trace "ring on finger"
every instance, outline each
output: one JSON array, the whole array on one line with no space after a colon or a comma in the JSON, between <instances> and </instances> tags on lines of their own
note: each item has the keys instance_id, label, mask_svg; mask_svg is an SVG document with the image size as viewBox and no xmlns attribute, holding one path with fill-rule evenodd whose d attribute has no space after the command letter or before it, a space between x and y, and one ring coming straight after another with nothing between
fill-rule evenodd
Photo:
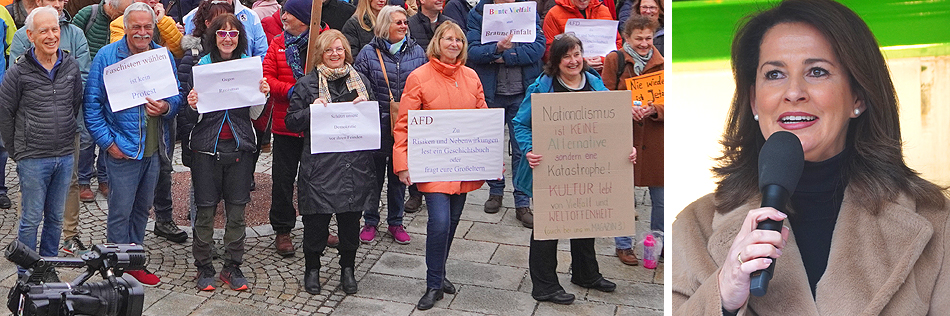
<instances>
[{"instance_id":1,"label":"ring on finger","mask_svg":"<svg viewBox=\"0 0 950 316\"><path fill-rule=\"evenodd\" d=\"M741 259L741 252L737 253L737 259L740 265L741 265L745 262Z\"/></svg>"}]
</instances>

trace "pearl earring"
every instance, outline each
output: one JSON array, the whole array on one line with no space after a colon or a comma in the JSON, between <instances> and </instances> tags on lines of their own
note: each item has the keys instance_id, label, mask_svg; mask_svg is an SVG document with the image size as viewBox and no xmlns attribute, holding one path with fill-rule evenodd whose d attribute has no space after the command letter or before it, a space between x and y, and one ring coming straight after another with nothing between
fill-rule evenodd
<instances>
[{"instance_id":1,"label":"pearl earring","mask_svg":"<svg viewBox=\"0 0 950 316\"><path fill-rule=\"evenodd\" d=\"M856 108L855 110L854 108L854 114L856 115L860 115L861 111L861 110Z\"/></svg>"},{"instance_id":2,"label":"pearl earring","mask_svg":"<svg viewBox=\"0 0 950 316\"><path fill-rule=\"evenodd\" d=\"M757 114L753 116L753 117L755 121L759 121L759 117Z\"/></svg>"}]
</instances>

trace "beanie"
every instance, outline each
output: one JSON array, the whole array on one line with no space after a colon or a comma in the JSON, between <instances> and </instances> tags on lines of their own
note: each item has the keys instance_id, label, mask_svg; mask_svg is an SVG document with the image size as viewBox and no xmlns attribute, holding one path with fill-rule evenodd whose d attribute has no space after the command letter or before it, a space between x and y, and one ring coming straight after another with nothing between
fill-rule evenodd
<instances>
[{"instance_id":1,"label":"beanie","mask_svg":"<svg viewBox=\"0 0 950 316\"><path fill-rule=\"evenodd\" d=\"M284 3L283 8L284 10L289 13L302 22L309 25L311 20L312 1L308 0L288 0Z\"/></svg>"}]
</instances>

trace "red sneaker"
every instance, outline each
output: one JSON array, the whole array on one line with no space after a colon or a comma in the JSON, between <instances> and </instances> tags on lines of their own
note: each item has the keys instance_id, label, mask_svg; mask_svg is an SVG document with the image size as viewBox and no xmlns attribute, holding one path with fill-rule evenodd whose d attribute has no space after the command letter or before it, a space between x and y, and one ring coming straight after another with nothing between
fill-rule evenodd
<instances>
[{"instance_id":1,"label":"red sneaker","mask_svg":"<svg viewBox=\"0 0 950 316\"><path fill-rule=\"evenodd\" d=\"M125 273L130 275L136 279L139 282L146 286L155 286L162 282L159 277L147 270L132 270L130 271L125 271Z\"/></svg>"}]
</instances>

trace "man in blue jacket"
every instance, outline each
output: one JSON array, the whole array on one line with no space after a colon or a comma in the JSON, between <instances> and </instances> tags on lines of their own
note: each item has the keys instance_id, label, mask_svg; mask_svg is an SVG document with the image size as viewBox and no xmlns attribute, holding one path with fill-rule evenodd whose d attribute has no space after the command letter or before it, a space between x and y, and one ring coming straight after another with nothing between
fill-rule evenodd
<instances>
[{"instance_id":1,"label":"man in blue jacket","mask_svg":"<svg viewBox=\"0 0 950 316\"><path fill-rule=\"evenodd\" d=\"M161 155L167 155L167 146L171 145L168 127L177 112L181 100L179 94L159 101L148 98L145 104L119 111L113 112L104 86L103 69L135 54L161 47L151 41L155 24L155 13L146 3L134 3L125 10L125 37L100 49L94 59L85 89L84 100L85 124L99 146L107 149L106 167L111 186L111 192L108 197L107 241L111 243L143 243L150 208L153 200L158 177ZM145 270L127 271L144 285L154 285L160 282L157 276ZM169 64L175 69L173 55L168 53Z\"/></svg>"},{"instance_id":2,"label":"man in blue jacket","mask_svg":"<svg viewBox=\"0 0 950 316\"><path fill-rule=\"evenodd\" d=\"M545 37L542 31L540 16L536 16L535 38L533 42L525 43L513 43L511 34L503 40L485 43L481 41L483 9L486 4L512 3L514 0L482 0L469 12L467 32L466 36L469 40L468 64L479 74L484 90L486 102L490 108L505 108L505 122L509 130L512 175L527 171L521 164L522 153L514 136L512 120L518 112L527 88L541 73L542 63L541 59L545 50ZM530 206L530 197L516 187L513 192L515 203L516 217L525 227L533 228L533 212ZM486 213L497 213L502 205L505 184L505 180L489 180L490 194L484 209Z\"/></svg>"}]
</instances>

